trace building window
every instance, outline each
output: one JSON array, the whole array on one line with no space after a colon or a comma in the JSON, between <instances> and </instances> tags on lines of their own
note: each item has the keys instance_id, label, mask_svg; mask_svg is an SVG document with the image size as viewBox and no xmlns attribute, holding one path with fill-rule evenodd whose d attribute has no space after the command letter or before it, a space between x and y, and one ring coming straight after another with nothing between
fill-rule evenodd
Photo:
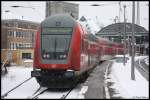
<instances>
[{"instance_id":1,"label":"building window","mask_svg":"<svg viewBox=\"0 0 150 100\"><path fill-rule=\"evenodd\" d=\"M22 32L19 32L19 36L21 39L22 35Z\"/></svg>"},{"instance_id":2,"label":"building window","mask_svg":"<svg viewBox=\"0 0 150 100\"><path fill-rule=\"evenodd\" d=\"M9 32L10 36L12 36L12 32L10 30Z\"/></svg>"},{"instance_id":3,"label":"building window","mask_svg":"<svg viewBox=\"0 0 150 100\"><path fill-rule=\"evenodd\" d=\"M19 42L19 49L21 49L21 44Z\"/></svg>"},{"instance_id":4,"label":"building window","mask_svg":"<svg viewBox=\"0 0 150 100\"><path fill-rule=\"evenodd\" d=\"M22 32L20 32L20 36L22 39Z\"/></svg>"},{"instance_id":5,"label":"building window","mask_svg":"<svg viewBox=\"0 0 150 100\"><path fill-rule=\"evenodd\" d=\"M13 51L15 48L15 43L12 43L13 47Z\"/></svg>"},{"instance_id":6,"label":"building window","mask_svg":"<svg viewBox=\"0 0 150 100\"><path fill-rule=\"evenodd\" d=\"M14 37L16 37L16 31L14 31Z\"/></svg>"},{"instance_id":7,"label":"building window","mask_svg":"<svg viewBox=\"0 0 150 100\"><path fill-rule=\"evenodd\" d=\"M10 36L10 31L7 31L7 36Z\"/></svg>"},{"instance_id":8,"label":"building window","mask_svg":"<svg viewBox=\"0 0 150 100\"><path fill-rule=\"evenodd\" d=\"M18 27L18 23L17 22L13 24L15 25L13 26Z\"/></svg>"},{"instance_id":9,"label":"building window","mask_svg":"<svg viewBox=\"0 0 150 100\"><path fill-rule=\"evenodd\" d=\"M11 51L13 48L13 43L11 41L10 46Z\"/></svg>"},{"instance_id":10,"label":"building window","mask_svg":"<svg viewBox=\"0 0 150 100\"><path fill-rule=\"evenodd\" d=\"M18 37L20 37L20 32L18 32Z\"/></svg>"},{"instance_id":11,"label":"building window","mask_svg":"<svg viewBox=\"0 0 150 100\"><path fill-rule=\"evenodd\" d=\"M12 31L12 37L14 37L14 31Z\"/></svg>"},{"instance_id":12,"label":"building window","mask_svg":"<svg viewBox=\"0 0 150 100\"><path fill-rule=\"evenodd\" d=\"M29 32L26 33L28 39L29 36Z\"/></svg>"},{"instance_id":13,"label":"building window","mask_svg":"<svg viewBox=\"0 0 150 100\"><path fill-rule=\"evenodd\" d=\"M18 43L16 43L16 49L19 49Z\"/></svg>"},{"instance_id":14,"label":"building window","mask_svg":"<svg viewBox=\"0 0 150 100\"><path fill-rule=\"evenodd\" d=\"M27 43L27 47L29 47L29 43Z\"/></svg>"},{"instance_id":15,"label":"building window","mask_svg":"<svg viewBox=\"0 0 150 100\"><path fill-rule=\"evenodd\" d=\"M24 37L24 32L22 32L22 36L24 39L25 35Z\"/></svg>"},{"instance_id":16,"label":"building window","mask_svg":"<svg viewBox=\"0 0 150 100\"><path fill-rule=\"evenodd\" d=\"M9 43L9 47L7 48L11 49L11 43Z\"/></svg>"},{"instance_id":17,"label":"building window","mask_svg":"<svg viewBox=\"0 0 150 100\"><path fill-rule=\"evenodd\" d=\"M16 43L14 43L14 50L16 50Z\"/></svg>"},{"instance_id":18,"label":"building window","mask_svg":"<svg viewBox=\"0 0 150 100\"><path fill-rule=\"evenodd\" d=\"M27 38L27 32L24 32L24 37Z\"/></svg>"},{"instance_id":19,"label":"building window","mask_svg":"<svg viewBox=\"0 0 150 100\"><path fill-rule=\"evenodd\" d=\"M22 53L22 59L31 59L31 53Z\"/></svg>"},{"instance_id":20,"label":"building window","mask_svg":"<svg viewBox=\"0 0 150 100\"><path fill-rule=\"evenodd\" d=\"M18 32L16 32L16 37L18 37Z\"/></svg>"},{"instance_id":21,"label":"building window","mask_svg":"<svg viewBox=\"0 0 150 100\"><path fill-rule=\"evenodd\" d=\"M21 36L23 39L23 32L21 32Z\"/></svg>"}]
</instances>

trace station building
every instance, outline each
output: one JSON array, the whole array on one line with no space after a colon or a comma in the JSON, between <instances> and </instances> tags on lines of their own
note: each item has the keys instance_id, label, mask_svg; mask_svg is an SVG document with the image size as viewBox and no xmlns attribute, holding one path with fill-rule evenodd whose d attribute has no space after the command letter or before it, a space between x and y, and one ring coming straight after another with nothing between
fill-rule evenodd
<instances>
[{"instance_id":1,"label":"station building","mask_svg":"<svg viewBox=\"0 0 150 100\"><path fill-rule=\"evenodd\" d=\"M22 65L24 64L24 60L29 59L33 59L34 53L33 48L34 50L35 42L35 37L37 30L39 26L39 23L37 23L29 21L22 20L16 19L8 19L6 20L2 20L1 25L1 57L1 61L3 61L7 59L13 64L18 65Z\"/></svg>"},{"instance_id":2,"label":"station building","mask_svg":"<svg viewBox=\"0 0 150 100\"><path fill-rule=\"evenodd\" d=\"M126 46L130 52L131 54L131 47L132 31L132 23L126 23L126 25L125 24L123 23L114 23L116 24L112 24L107 26L103 28L98 32L97 31L96 35L101 37L106 38L112 41L117 42L123 43L124 42L124 38L125 38ZM136 53L143 54L149 54L149 31L147 31L144 27L134 24L134 29L135 39ZM125 29L125 25L126 27Z\"/></svg>"}]
</instances>

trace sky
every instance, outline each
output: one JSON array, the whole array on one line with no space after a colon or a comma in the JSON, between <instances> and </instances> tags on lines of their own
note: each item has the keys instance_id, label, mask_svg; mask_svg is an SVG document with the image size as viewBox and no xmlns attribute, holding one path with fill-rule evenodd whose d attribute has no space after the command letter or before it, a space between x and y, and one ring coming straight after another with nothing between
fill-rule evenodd
<instances>
[{"instance_id":1,"label":"sky","mask_svg":"<svg viewBox=\"0 0 150 100\"><path fill-rule=\"evenodd\" d=\"M45 19L45 5L46 5L45 1L2 1L1 4L2 5L1 7L2 19L20 19L27 20L35 22L39 22L39 23ZM103 25L106 26L110 24L114 23L114 18L117 16L119 16L119 1L79 1L71 1L69 2L74 3L79 4L79 18L81 18L81 16L85 16L88 19L90 19ZM149 2L147 1L140 1L140 26L144 27L144 28L148 29L149 11ZM127 22L132 22L132 1L122 1L121 4L120 22L123 22L124 20L124 9L123 7L126 3L126 14ZM25 6L21 8L13 8L9 6L13 6L14 5ZM89 6L92 4L99 4L102 6ZM8 12L4 12L8 10L10 11ZM135 12L135 16L136 18L136 14ZM97 15L97 20L96 18ZM70 1L66 1L68 2ZM136 23L136 20L135 21Z\"/></svg>"}]
</instances>

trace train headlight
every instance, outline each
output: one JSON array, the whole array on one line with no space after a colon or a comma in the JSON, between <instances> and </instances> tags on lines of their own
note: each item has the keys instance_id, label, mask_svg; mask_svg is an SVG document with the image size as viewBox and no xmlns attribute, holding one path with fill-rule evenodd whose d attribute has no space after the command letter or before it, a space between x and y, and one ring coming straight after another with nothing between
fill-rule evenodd
<instances>
[{"instance_id":1,"label":"train headlight","mask_svg":"<svg viewBox=\"0 0 150 100\"><path fill-rule=\"evenodd\" d=\"M68 56L64 55L62 56L65 58Z\"/></svg>"},{"instance_id":2,"label":"train headlight","mask_svg":"<svg viewBox=\"0 0 150 100\"><path fill-rule=\"evenodd\" d=\"M59 56L60 59L64 59L68 56L65 54L61 54L63 55L59 55Z\"/></svg>"},{"instance_id":3,"label":"train headlight","mask_svg":"<svg viewBox=\"0 0 150 100\"><path fill-rule=\"evenodd\" d=\"M43 54L43 58L46 58L47 55L45 54Z\"/></svg>"},{"instance_id":4,"label":"train headlight","mask_svg":"<svg viewBox=\"0 0 150 100\"><path fill-rule=\"evenodd\" d=\"M49 59L50 58L50 54L43 54L43 58L45 59Z\"/></svg>"},{"instance_id":5,"label":"train headlight","mask_svg":"<svg viewBox=\"0 0 150 100\"><path fill-rule=\"evenodd\" d=\"M65 73L65 77L69 78L74 76L75 74L73 70L67 70Z\"/></svg>"},{"instance_id":6,"label":"train headlight","mask_svg":"<svg viewBox=\"0 0 150 100\"><path fill-rule=\"evenodd\" d=\"M45 56L49 59L50 58L50 54L48 54Z\"/></svg>"}]
</instances>

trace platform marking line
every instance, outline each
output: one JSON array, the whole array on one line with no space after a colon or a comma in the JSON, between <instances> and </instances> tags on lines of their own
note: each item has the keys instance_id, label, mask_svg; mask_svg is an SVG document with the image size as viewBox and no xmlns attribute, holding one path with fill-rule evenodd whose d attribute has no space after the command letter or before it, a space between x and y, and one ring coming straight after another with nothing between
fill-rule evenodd
<instances>
[{"instance_id":1,"label":"platform marking line","mask_svg":"<svg viewBox=\"0 0 150 100\"><path fill-rule=\"evenodd\" d=\"M111 63L109 63L106 68L105 75L104 74L105 80L104 79L105 85L104 86L106 97L106 99L110 99L110 96L109 91L107 85L107 79L106 81L108 72L108 68L110 64Z\"/></svg>"},{"instance_id":2,"label":"platform marking line","mask_svg":"<svg viewBox=\"0 0 150 100\"><path fill-rule=\"evenodd\" d=\"M82 86L82 88L80 92L78 93L81 94L86 94L84 93L88 90L88 86Z\"/></svg>"},{"instance_id":3,"label":"platform marking line","mask_svg":"<svg viewBox=\"0 0 150 100\"><path fill-rule=\"evenodd\" d=\"M82 86L81 91L80 89L79 95L83 96L82 97L83 100L84 98L84 96L88 89L88 86Z\"/></svg>"},{"instance_id":4,"label":"platform marking line","mask_svg":"<svg viewBox=\"0 0 150 100\"><path fill-rule=\"evenodd\" d=\"M147 71L142 67L141 62L139 59L139 65L142 70L148 74L148 71Z\"/></svg>"}]
</instances>

